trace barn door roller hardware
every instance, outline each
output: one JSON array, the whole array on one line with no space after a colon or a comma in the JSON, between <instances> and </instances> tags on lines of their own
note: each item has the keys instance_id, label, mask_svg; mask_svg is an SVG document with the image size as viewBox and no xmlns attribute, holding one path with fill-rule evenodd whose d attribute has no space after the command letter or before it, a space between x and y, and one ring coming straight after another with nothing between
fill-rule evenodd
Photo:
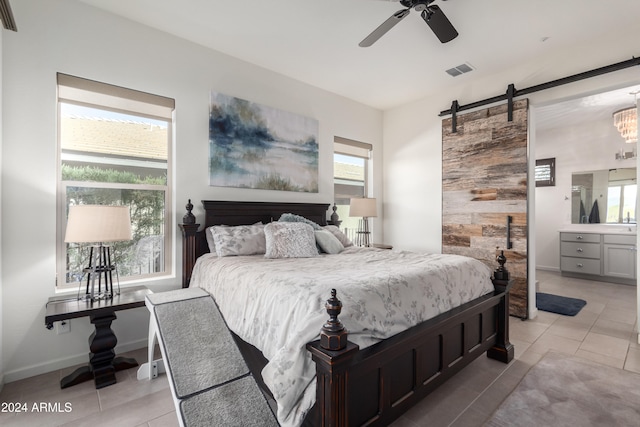
<instances>
[{"instance_id":1,"label":"barn door roller hardware","mask_svg":"<svg viewBox=\"0 0 640 427\"><path fill-rule=\"evenodd\" d=\"M465 105L459 105L458 100L452 101L452 107L448 110L441 111L439 116L452 115L452 133L457 132L457 120L456 116L458 112L468 110L506 100L508 101L508 120L512 122L513 116L513 99L517 97L526 95L566 84L617 71L635 66L640 65L640 58L632 57L632 59L584 72L562 78L523 89L517 90L513 84L510 83L505 94L478 101Z\"/></svg>"}]
</instances>

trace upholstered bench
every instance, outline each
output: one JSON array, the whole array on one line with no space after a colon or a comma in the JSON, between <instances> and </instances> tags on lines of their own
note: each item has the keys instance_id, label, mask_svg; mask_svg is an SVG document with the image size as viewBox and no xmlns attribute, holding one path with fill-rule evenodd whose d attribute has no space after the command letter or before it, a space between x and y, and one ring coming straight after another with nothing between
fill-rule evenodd
<instances>
[{"instance_id":1,"label":"upholstered bench","mask_svg":"<svg viewBox=\"0 0 640 427\"><path fill-rule=\"evenodd\" d=\"M199 288L187 288L148 295L145 302L151 314L149 341L153 342L152 335L156 334L161 350L164 368L167 372L180 426L278 426L276 418L246 364L212 297L205 291Z\"/></svg>"}]
</instances>

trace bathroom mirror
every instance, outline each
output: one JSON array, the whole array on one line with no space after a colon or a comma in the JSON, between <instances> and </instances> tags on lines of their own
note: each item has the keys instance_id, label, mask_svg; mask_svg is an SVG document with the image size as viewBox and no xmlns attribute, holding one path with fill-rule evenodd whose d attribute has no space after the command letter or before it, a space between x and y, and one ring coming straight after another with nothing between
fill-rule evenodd
<instances>
[{"instance_id":1,"label":"bathroom mirror","mask_svg":"<svg viewBox=\"0 0 640 427\"><path fill-rule=\"evenodd\" d=\"M572 173L572 223L576 224L581 223L606 223L610 224L625 223L636 223L636 201L637 193L636 168L616 168L618 169L576 172Z\"/></svg>"}]
</instances>

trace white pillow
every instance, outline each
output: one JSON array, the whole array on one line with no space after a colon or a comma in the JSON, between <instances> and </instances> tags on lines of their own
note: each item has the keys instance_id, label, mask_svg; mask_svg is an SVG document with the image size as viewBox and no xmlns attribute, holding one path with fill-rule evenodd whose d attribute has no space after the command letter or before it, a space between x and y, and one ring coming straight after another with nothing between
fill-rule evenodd
<instances>
[{"instance_id":1,"label":"white pillow","mask_svg":"<svg viewBox=\"0 0 640 427\"><path fill-rule=\"evenodd\" d=\"M315 230L314 233L317 245L326 253L331 254L338 254L344 250L344 246L330 231L326 230Z\"/></svg>"},{"instance_id":2,"label":"white pillow","mask_svg":"<svg viewBox=\"0 0 640 427\"><path fill-rule=\"evenodd\" d=\"M316 242L313 229L310 225L299 222L274 222L267 224L264 228L264 232L266 240L266 258L301 258L314 257L318 255L318 251L316 247Z\"/></svg>"},{"instance_id":3,"label":"white pillow","mask_svg":"<svg viewBox=\"0 0 640 427\"><path fill-rule=\"evenodd\" d=\"M324 229L330 231L340 242L343 246L345 248L352 246L353 246L353 244L349 238L336 226L332 225L328 225L324 227Z\"/></svg>"},{"instance_id":4,"label":"white pillow","mask_svg":"<svg viewBox=\"0 0 640 427\"><path fill-rule=\"evenodd\" d=\"M228 226L216 226L210 227L211 232L215 246L216 253L220 257L242 255L264 254L266 250L266 243L264 229L264 225L259 224L253 225L246 225L230 227Z\"/></svg>"}]
</instances>

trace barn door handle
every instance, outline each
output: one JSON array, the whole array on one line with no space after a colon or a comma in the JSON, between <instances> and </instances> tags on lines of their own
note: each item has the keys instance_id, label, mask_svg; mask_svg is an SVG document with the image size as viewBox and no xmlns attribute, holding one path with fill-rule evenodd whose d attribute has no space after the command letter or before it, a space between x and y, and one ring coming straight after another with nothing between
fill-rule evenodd
<instances>
[{"instance_id":1,"label":"barn door handle","mask_svg":"<svg viewBox=\"0 0 640 427\"><path fill-rule=\"evenodd\" d=\"M511 240L511 230L512 216L508 215L507 217L506 226L506 248L510 250L513 246Z\"/></svg>"}]
</instances>

